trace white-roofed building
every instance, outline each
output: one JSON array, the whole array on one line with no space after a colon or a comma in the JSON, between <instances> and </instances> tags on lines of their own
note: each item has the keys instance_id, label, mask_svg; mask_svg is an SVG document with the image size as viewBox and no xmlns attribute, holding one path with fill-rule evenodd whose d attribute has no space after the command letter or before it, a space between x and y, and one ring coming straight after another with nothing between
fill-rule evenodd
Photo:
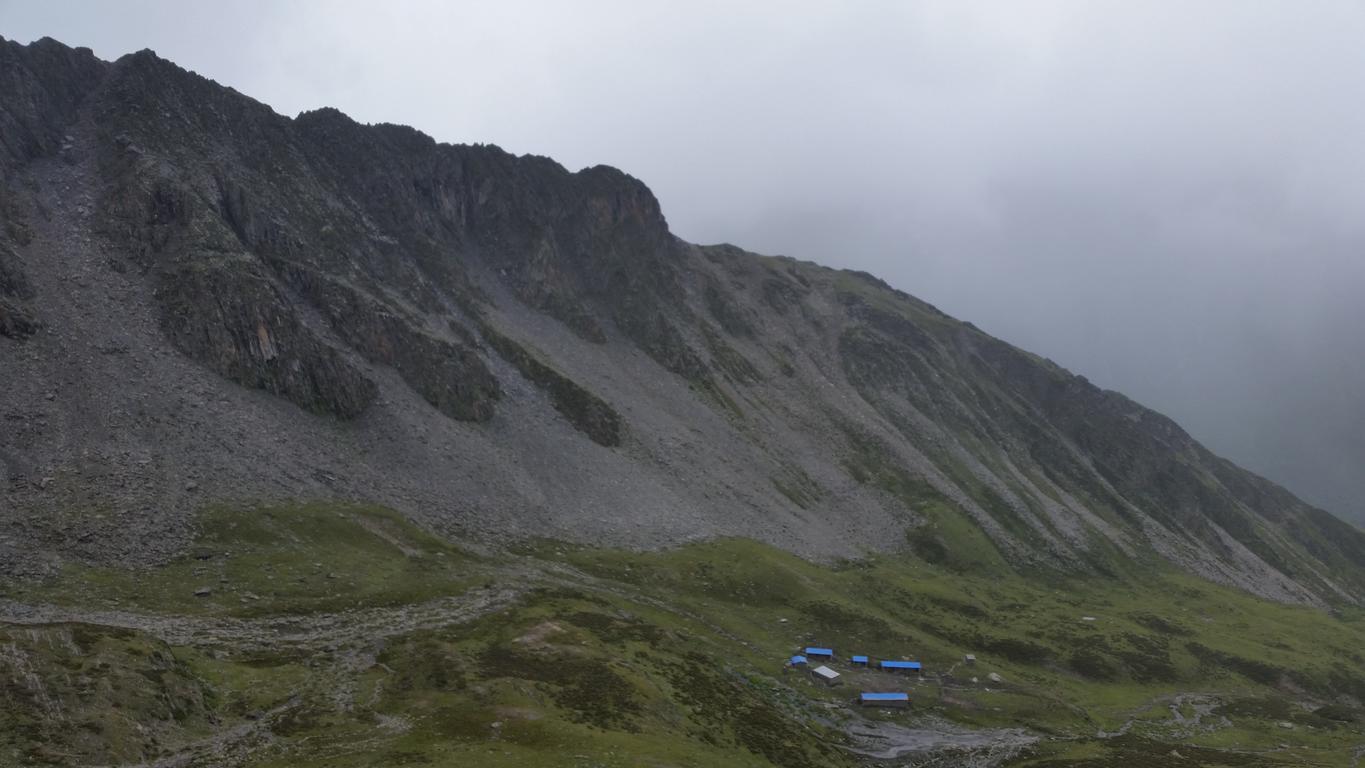
<instances>
[{"instance_id":1,"label":"white-roofed building","mask_svg":"<svg viewBox=\"0 0 1365 768\"><path fill-rule=\"evenodd\" d=\"M827 666L821 665L810 670L810 673L814 679L823 682L830 687L840 684L840 674Z\"/></svg>"}]
</instances>

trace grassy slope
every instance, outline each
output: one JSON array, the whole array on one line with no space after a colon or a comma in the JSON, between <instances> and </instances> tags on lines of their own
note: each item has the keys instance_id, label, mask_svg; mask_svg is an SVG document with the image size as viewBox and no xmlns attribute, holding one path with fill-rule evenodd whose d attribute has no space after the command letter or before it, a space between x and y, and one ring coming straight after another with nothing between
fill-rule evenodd
<instances>
[{"instance_id":1,"label":"grassy slope","mask_svg":"<svg viewBox=\"0 0 1365 768\"><path fill-rule=\"evenodd\" d=\"M72 568L50 583L10 589L20 600L184 615L203 621L315 616L324 611L405 607L495 581L519 581L527 590L512 607L465 624L329 641L316 647L238 648L207 640L170 649L145 633L79 624L21 628L0 624L0 682L7 686L0 719L0 764L133 761L175 750L216 730L265 724L274 737L259 740L250 760L257 765L549 765L806 766L851 764L843 728L865 716L916 724L933 717L978 727L1023 726L1047 737L1021 759L1027 765L1348 764L1365 735L1357 702L1365 697L1365 618L1274 605L1173 572L1132 580L1040 583L995 569L953 569L904 556L818 566L750 541L726 540L650 554L572 548L546 542L498 561L465 555L380 509L305 505L207 513L198 545L184 560L142 573ZM850 684L831 691L782 670L781 659L803 644L831 645L840 652L921 659L930 673L921 681L850 672ZM916 706L910 713L866 713L846 706L855 689L910 689ZM990 671L1004 676L1003 686L970 681ZM1175 717L1191 718L1204 706L1200 726L1183 725ZM979 657L974 669L957 664L966 651ZM207 598L192 594L202 584L214 588ZM1095 738L1126 728L1122 738Z\"/></svg>"},{"instance_id":2,"label":"grassy slope","mask_svg":"<svg viewBox=\"0 0 1365 768\"><path fill-rule=\"evenodd\" d=\"M302 504L285 507L266 507L243 510L211 508L200 516L196 541L185 557L151 571L96 569L70 564L60 579L24 590L29 598L67 604L81 604L179 614L249 616L329 611L364 605L401 605L459 591L470 583L477 559L413 527L392 511L371 507ZM201 587L211 590L207 596L195 596Z\"/></svg>"}]
</instances>

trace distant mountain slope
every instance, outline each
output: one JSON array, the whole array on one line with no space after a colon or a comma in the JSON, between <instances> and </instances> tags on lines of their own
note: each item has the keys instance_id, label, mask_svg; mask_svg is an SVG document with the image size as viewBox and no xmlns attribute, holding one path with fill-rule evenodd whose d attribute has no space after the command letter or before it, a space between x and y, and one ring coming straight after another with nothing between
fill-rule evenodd
<instances>
[{"instance_id":1,"label":"distant mountain slope","mask_svg":"<svg viewBox=\"0 0 1365 768\"><path fill-rule=\"evenodd\" d=\"M478 543L541 536L650 547L721 535L750 536L808 556L831 557L900 548L955 568L1136 573L1161 561L1282 601L1359 603L1365 595L1365 534L1207 451L1170 420L996 339L866 275L676 239L645 185L606 166L571 173L547 158L513 156L493 146L446 146L404 126L358 124L332 109L291 118L143 51L111 63L47 39L28 46L0 41L0 167L5 225L0 241L0 411L1 563L12 572L40 572L66 556L127 563L162 559L188 542L192 511L212 501L293 497L362 498L392 505L437 532Z\"/></svg>"}]
</instances>

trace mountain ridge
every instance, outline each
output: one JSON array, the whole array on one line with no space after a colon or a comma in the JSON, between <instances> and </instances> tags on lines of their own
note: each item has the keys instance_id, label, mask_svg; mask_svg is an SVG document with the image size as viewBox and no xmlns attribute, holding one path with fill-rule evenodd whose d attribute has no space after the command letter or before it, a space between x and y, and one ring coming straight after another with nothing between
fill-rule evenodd
<instances>
[{"instance_id":1,"label":"mountain ridge","mask_svg":"<svg viewBox=\"0 0 1365 768\"><path fill-rule=\"evenodd\" d=\"M717 536L749 536L819 559L893 549L963 568L1005 568L1117 575L1165 562L1272 599L1313 604L1360 603L1365 592L1365 534L1207 451L1171 420L957 320L869 275L677 239L645 184L605 165L570 172L548 158L511 155L495 147L442 144L407 126L361 125L331 108L290 117L143 51L109 63L48 39L26 46L0 40L0 129L5 225L0 251L0 359L16 380L0 398L10 431L0 441L7 571L43 574L64 560L158 562L189 542L195 509L218 500L303 496L380 500L442 535L491 544L541 535L650 548Z\"/></svg>"}]
</instances>

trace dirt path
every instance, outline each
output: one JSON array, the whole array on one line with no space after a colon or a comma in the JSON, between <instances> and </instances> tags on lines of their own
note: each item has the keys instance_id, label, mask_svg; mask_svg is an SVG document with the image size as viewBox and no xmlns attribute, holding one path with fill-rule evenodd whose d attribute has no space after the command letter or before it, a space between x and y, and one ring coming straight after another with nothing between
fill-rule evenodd
<instances>
[{"instance_id":1,"label":"dirt path","mask_svg":"<svg viewBox=\"0 0 1365 768\"><path fill-rule=\"evenodd\" d=\"M239 619L220 617L192 617L113 610L70 608L45 604L27 604L0 598L0 623L23 625L82 623L131 629L147 633L171 645L251 651L284 647L317 650L338 650L358 640L368 645L378 639L422 629L464 622L508 606L526 590L522 587L500 586L472 589L463 594L408 606L360 609L335 613L296 615L255 619Z\"/></svg>"},{"instance_id":2,"label":"dirt path","mask_svg":"<svg viewBox=\"0 0 1365 768\"><path fill-rule=\"evenodd\" d=\"M936 719L925 719L915 728L888 722L864 721L846 729L854 745L846 749L853 754L879 761L904 760L918 766L964 766L968 768L994 768L1020 755L1024 749L1038 741L1039 737L1021 729L969 729Z\"/></svg>"}]
</instances>

